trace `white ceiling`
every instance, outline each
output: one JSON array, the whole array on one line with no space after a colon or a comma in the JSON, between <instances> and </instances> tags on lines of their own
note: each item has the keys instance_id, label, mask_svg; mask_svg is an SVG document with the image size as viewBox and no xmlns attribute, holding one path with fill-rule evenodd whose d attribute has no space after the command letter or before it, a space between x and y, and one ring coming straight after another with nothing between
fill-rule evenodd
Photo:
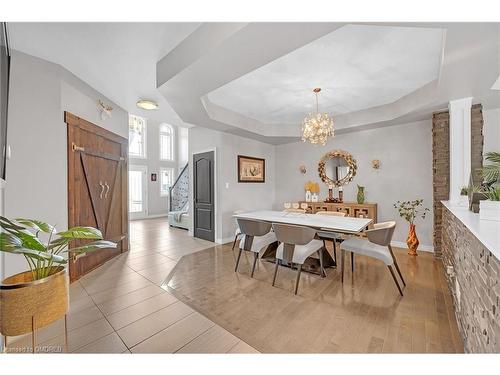
<instances>
[{"instance_id":1,"label":"white ceiling","mask_svg":"<svg viewBox=\"0 0 500 375\"><path fill-rule=\"evenodd\" d=\"M159 121L182 122L156 87L156 62L165 55L201 24L195 23L8 23L11 48L32 55L60 64L101 93L129 112L141 115ZM156 111L146 111L136 108L136 102L141 98L156 100L161 107Z\"/></svg>"},{"instance_id":2,"label":"white ceiling","mask_svg":"<svg viewBox=\"0 0 500 375\"><path fill-rule=\"evenodd\" d=\"M438 78L443 46L443 29L427 28L363 25L346 25L213 91L207 95L212 103L263 123L276 124L299 124L306 113L314 109L315 98L312 89L317 86L322 88L319 98L320 102L320 110L334 114L343 114L391 103Z\"/></svg>"}]
</instances>

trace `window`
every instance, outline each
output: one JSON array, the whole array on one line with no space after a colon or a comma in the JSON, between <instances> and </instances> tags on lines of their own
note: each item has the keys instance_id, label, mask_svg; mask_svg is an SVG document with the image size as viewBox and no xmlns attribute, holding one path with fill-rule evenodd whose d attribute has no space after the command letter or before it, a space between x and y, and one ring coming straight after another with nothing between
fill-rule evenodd
<instances>
[{"instance_id":1,"label":"window","mask_svg":"<svg viewBox=\"0 0 500 375\"><path fill-rule=\"evenodd\" d=\"M163 196L167 196L169 193L169 189L172 185L174 181L173 179L174 173L174 169L172 168L161 168L160 171L160 195Z\"/></svg>"},{"instance_id":2,"label":"window","mask_svg":"<svg viewBox=\"0 0 500 375\"><path fill-rule=\"evenodd\" d=\"M146 158L146 120L138 116L133 115L129 115L129 156L137 158Z\"/></svg>"},{"instance_id":3,"label":"window","mask_svg":"<svg viewBox=\"0 0 500 375\"><path fill-rule=\"evenodd\" d=\"M160 160L173 160L173 128L169 125L163 123L160 127L160 131L159 135L160 141Z\"/></svg>"}]
</instances>

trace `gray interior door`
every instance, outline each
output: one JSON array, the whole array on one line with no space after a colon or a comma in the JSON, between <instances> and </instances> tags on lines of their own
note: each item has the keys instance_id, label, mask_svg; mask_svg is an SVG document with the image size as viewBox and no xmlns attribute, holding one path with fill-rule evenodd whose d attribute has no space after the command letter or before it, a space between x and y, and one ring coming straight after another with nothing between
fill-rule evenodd
<instances>
[{"instance_id":1,"label":"gray interior door","mask_svg":"<svg viewBox=\"0 0 500 375\"><path fill-rule=\"evenodd\" d=\"M215 240L214 193L214 151L203 153L193 155L193 202L194 224L194 236L200 238L211 241Z\"/></svg>"}]
</instances>

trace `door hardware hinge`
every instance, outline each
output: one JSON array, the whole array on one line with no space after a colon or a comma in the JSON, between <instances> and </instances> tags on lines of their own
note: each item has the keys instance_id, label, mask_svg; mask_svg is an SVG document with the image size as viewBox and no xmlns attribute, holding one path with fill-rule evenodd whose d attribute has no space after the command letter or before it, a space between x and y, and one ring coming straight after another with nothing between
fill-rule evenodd
<instances>
[{"instance_id":1,"label":"door hardware hinge","mask_svg":"<svg viewBox=\"0 0 500 375\"><path fill-rule=\"evenodd\" d=\"M72 151L79 151L84 152L85 150L85 148L80 146L78 146L74 143L72 143Z\"/></svg>"}]
</instances>

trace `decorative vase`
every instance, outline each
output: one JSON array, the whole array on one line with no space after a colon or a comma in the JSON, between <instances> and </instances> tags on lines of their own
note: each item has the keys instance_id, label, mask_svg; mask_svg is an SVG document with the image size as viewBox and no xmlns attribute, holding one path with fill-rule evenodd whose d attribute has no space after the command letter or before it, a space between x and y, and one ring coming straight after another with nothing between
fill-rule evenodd
<instances>
[{"instance_id":1,"label":"decorative vase","mask_svg":"<svg viewBox=\"0 0 500 375\"><path fill-rule=\"evenodd\" d=\"M365 195L364 191L365 187L358 185L357 184L358 189L357 196L357 200L358 204L363 204L365 200Z\"/></svg>"},{"instance_id":2,"label":"decorative vase","mask_svg":"<svg viewBox=\"0 0 500 375\"><path fill-rule=\"evenodd\" d=\"M68 278L66 270L63 266L53 267L54 273L47 277L37 280L33 280L31 270L11 276L2 281L0 288L1 313L0 318L0 333L6 337L11 336L16 336L28 333L32 333L32 349L35 353L34 332L39 329L46 326L59 319L67 314L69 297Z\"/></svg>"},{"instance_id":3,"label":"decorative vase","mask_svg":"<svg viewBox=\"0 0 500 375\"><path fill-rule=\"evenodd\" d=\"M305 194L305 198L306 202L311 202L311 191L309 190L307 190Z\"/></svg>"},{"instance_id":4,"label":"decorative vase","mask_svg":"<svg viewBox=\"0 0 500 375\"><path fill-rule=\"evenodd\" d=\"M414 224L410 224L409 231L407 239L407 244L409 251L408 250L408 255L415 256L417 256L417 250L419 243L419 241L416 233L416 229Z\"/></svg>"},{"instance_id":5,"label":"decorative vase","mask_svg":"<svg viewBox=\"0 0 500 375\"><path fill-rule=\"evenodd\" d=\"M312 202L318 202L319 198L318 200L318 195L317 193L313 193L312 196Z\"/></svg>"}]
</instances>

